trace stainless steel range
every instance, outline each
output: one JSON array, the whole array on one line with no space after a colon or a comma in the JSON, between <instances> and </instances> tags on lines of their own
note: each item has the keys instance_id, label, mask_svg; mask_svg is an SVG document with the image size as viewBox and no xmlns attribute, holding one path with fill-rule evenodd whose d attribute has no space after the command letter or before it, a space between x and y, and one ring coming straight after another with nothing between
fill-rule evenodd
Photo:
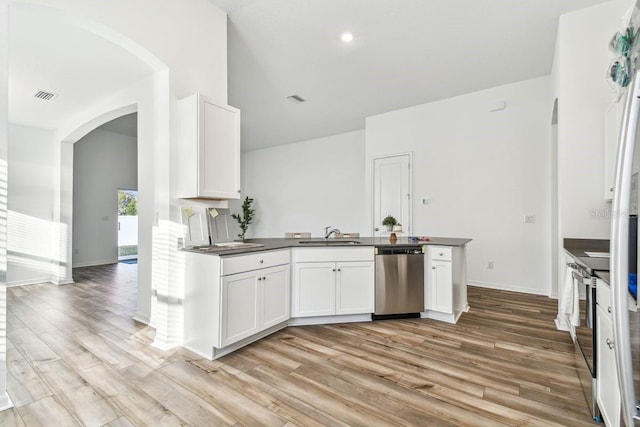
<instances>
[{"instance_id":1,"label":"stainless steel range","mask_svg":"<svg viewBox=\"0 0 640 427\"><path fill-rule=\"evenodd\" d=\"M576 263L568 263L567 267L572 269L573 285L579 288L577 294L584 295L586 299L579 301L579 320L578 325L573 325L571 319L567 317L567 323L570 328L571 336L575 346L576 366L580 379L584 395L594 419L600 420L600 412L596 400L596 386L597 382L596 361L597 355L595 350L597 341L596 314L596 277L591 275L587 269Z\"/></svg>"}]
</instances>

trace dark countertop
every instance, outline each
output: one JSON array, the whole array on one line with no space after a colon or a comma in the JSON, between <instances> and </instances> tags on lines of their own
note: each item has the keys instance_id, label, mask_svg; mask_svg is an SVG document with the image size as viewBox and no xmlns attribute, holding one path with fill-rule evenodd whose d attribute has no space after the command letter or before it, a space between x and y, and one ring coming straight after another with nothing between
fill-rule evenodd
<instances>
[{"instance_id":1,"label":"dark countertop","mask_svg":"<svg viewBox=\"0 0 640 427\"><path fill-rule=\"evenodd\" d=\"M223 256L243 254L263 251L288 248L329 247L352 247L375 246L382 247L405 246L440 245L441 246L464 246L473 239L462 238L430 237L430 241L422 241L410 242L408 238L398 238L396 242L391 243L388 238L382 238L363 237L355 239L348 238L340 239L331 238L329 244L324 238L302 239L268 238L258 239L246 239L244 242L264 245L260 247L255 247L231 249L227 249L216 251L209 251L190 248L182 249L186 251L211 255ZM312 242L301 245L300 241ZM359 244L347 243L355 241L361 242Z\"/></svg>"},{"instance_id":2,"label":"dark countertop","mask_svg":"<svg viewBox=\"0 0 640 427\"><path fill-rule=\"evenodd\" d=\"M609 240L605 239L571 239L565 238L563 244L565 250L576 262L578 264L585 268L589 274L600 271L607 272L609 271L609 258L600 258L590 257L585 254L585 252L609 252Z\"/></svg>"}]
</instances>

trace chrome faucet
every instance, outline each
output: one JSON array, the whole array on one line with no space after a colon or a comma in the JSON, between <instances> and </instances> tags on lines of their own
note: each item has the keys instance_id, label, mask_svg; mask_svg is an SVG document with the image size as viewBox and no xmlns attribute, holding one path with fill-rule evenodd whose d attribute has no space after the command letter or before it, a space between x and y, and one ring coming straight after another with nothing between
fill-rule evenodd
<instances>
[{"instance_id":1,"label":"chrome faucet","mask_svg":"<svg viewBox=\"0 0 640 427\"><path fill-rule=\"evenodd\" d=\"M324 238L327 239L333 234L336 233L340 233L340 230L335 228L331 229L332 226L329 226L325 227L325 234Z\"/></svg>"}]
</instances>

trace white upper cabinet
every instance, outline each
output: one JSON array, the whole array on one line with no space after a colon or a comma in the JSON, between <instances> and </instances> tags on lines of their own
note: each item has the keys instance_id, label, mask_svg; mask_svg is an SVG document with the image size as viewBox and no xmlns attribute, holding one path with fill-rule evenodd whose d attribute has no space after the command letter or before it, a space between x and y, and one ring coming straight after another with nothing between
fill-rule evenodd
<instances>
[{"instance_id":1,"label":"white upper cabinet","mask_svg":"<svg viewBox=\"0 0 640 427\"><path fill-rule=\"evenodd\" d=\"M179 101L180 117L180 151L179 198L230 199L240 199L240 111L234 107L217 105L203 95L196 94Z\"/></svg>"}]
</instances>

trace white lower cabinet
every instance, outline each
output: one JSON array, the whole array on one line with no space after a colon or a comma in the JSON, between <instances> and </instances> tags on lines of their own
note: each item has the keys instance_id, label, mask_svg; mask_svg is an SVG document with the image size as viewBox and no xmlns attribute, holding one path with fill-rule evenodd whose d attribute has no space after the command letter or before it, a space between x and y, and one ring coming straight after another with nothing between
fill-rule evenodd
<instances>
[{"instance_id":1,"label":"white lower cabinet","mask_svg":"<svg viewBox=\"0 0 640 427\"><path fill-rule=\"evenodd\" d=\"M425 311L422 316L438 320L455 323L462 313L468 310L466 286L466 264L465 247L460 247L427 246L425 258L425 282L424 303Z\"/></svg>"},{"instance_id":2,"label":"white lower cabinet","mask_svg":"<svg viewBox=\"0 0 640 427\"><path fill-rule=\"evenodd\" d=\"M335 268L335 263L296 263L294 272L295 282L293 312L292 317L323 316L335 314L335 285L336 281Z\"/></svg>"},{"instance_id":3,"label":"white lower cabinet","mask_svg":"<svg viewBox=\"0 0 640 427\"><path fill-rule=\"evenodd\" d=\"M374 277L373 248L338 249L319 249L313 248L294 251L295 266L294 271L291 317L308 317L373 313L374 304Z\"/></svg>"},{"instance_id":4,"label":"white lower cabinet","mask_svg":"<svg viewBox=\"0 0 640 427\"><path fill-rule=\"evenodd\" d=\"M452 263L449 261L444 261L432 260L429 272L430 276L429 291L426 300L426 308L432 310L449 314L453 314L452 285Z\"/></svg>"},{"instance_id":5,"label":"white lower cabinet","mask_svg":"<svg viewBox=\"0 0 640 427\"><path fill-rule=\"evenodd\" d=\"M222 277L221 320L221 345L224 347L248 337L277 324L287 321L289 317L289 266L287 265Z\"/></svg>"},{"instance_id":6,"label":"white lower cabinet","mask_svg":"<svg viewBox=\"0 0 640 427\"><path fill-rule=\"evenodd\" d=\"M279 325L285 326L290 316L290 250L279 250L229 257L223 257L193 253L186 253L186 276L184 310L184 335L183 346L208 358L217 358L268 333Z\"/></svg>"},{"instance_id":7,"label":"white lower cabinet","mask_svg":"<svg viewBox=\"0 0 640 427\"><path fill-rule=\"evenodd\" d=\"M259 276L254 272L250 272L223 277L222 282L222 287L221 310L222 315L221 322L221 342L222 348L256 333L260 330L260 323L259 284L258 280Z\"/></svg>"},{"instance_id":8,"label":"white lower cabinet","mask_svg":"<svg viewBox=\"0 0 640 427\"><path fill-rule=\"evenodd\" d=\"M609 287L603 282L598 280L597 285L596 334L597 332L596 367L597 380L596 387L596 398L604 423L608 426L621 426L620 413L621 402L617 375L614 348L613 329L611 315L609 311L610 307L610 300Z\"/></svg>"},{"instance_id":9,"label":"white lower cabinet","mask_svg":"<svg viewBox=\"0 0 640 427\"><path fill-rule=\"evenodd\" d=\"M266 329L286 321L290 318L290 267L287 263L287 265L264 270L260 286L262 290L262 329Z\"/></svg>"},{"instance_id":10,"label":"white lower cabinet","mask_svg":"<svg viewBox=\"0 0 640 427\"><path fill-rule=\"evenodd\" d=\"M369 313L372 313L374 309L374 279L375 270L373 262L343 262L335 264L337 268L336 283L336 305L335 314L339 315Z\"/></svg>"}]
</instances>

